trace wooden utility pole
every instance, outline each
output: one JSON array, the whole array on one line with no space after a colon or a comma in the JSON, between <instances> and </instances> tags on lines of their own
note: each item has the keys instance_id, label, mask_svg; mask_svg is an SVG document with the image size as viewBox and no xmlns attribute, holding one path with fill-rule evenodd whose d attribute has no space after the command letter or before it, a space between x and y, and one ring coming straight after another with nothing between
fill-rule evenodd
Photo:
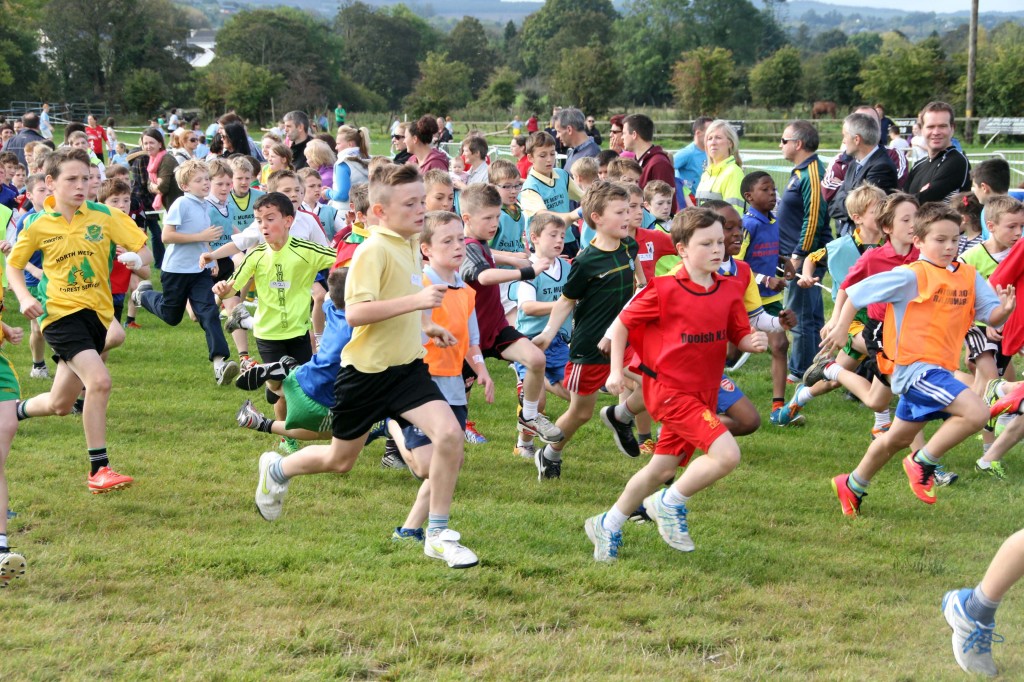
<instances>
[{"instance_id":1,"label":"wooden utility pole","mask_svg":"<svg viewBox=\"0 0 1024 682\"><path fill-rule=\"evenodd\" d=\"M979 0L971 0L971 10L969 27L968 64L967 68L966 101L965 139L969 142L973 142L972 123L970 119L974 116L974 91L976 71L977 43L979 6Z\"/></svg>"}]
</instances>

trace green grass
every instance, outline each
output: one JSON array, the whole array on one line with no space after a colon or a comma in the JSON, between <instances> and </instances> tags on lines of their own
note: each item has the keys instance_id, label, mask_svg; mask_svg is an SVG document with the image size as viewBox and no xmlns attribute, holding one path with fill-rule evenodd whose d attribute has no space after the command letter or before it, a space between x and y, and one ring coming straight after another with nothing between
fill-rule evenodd
<instances>
[{"instance_id":1,"label":"green grass","mask_svg":"<svg viewBox=\"0 0 1024 682\"><path fill-rule=\"evenodd\" d=\"M10 528L13 543L30 561L27 579L0 593L0 658L5 679L102 678L163 679L649 679L963 679L950 654L948 631L938 608L944 590L976 583L1001 540L1019 527L1020 475L999 486L970 473L980 445L973 440L950 453L950 466L963 476L931 509L914 498L897 463L879 474L860 520L842 518L827 481L855 464L867 443L872 414L834 394L808 406L806 429L784 431L768 426L741 441L744 460L734 474L693 500L691 518L697 552L683 555L663 544L652 525L627 526L621 559L616 565L597 565L582 529L585 518L609 507L640 462L621 457L598 422L585 426L567 450L562 480L538 483L533 465L513 456L514 383L509 369L492 362L500 393L494 407L473 396L472 415L491 443L469 447L451 519L482 565L458 572L388 539L413 500L417 485L407 473L380 469L381 443L371 444L349 476L317 476L294 480L280 522L265 523L252 508L257 458L274 440L234 426L234 413L244 397L237 389L215 387L199 328L187 322L173 329L142 312L142 326L110 360L114 386L109 417L109 445L114 466L136 477L137 486L120 493L94 497L85 490L86 459L79 417L36 419L21 423L7 468L16 518ZM995 653L1006 680L1024 675L1019 595L1012 593L999 618L1009 642ZM761 408L768 400L767 357L754 358L735 378ZM9 349L28 396L44 391L48 382L28 379L27 347ZM5 321L25 326L9 294Z\"/></svg>"}]
</instances>

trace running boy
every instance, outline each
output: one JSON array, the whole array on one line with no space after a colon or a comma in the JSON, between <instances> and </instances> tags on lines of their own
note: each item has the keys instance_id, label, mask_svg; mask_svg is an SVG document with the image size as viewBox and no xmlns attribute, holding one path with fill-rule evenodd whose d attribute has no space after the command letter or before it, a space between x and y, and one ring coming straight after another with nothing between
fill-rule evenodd
<instances>
[{"instance_id":1,"label":"running boy","mask_svg":"<svg viewBox=\"0 0 1024 682\"><path fill-rule=\"evenodd\" d=\"M498 230L489 245L496 264L503 269L510 269L527 266L530 253L526 246L526 218L518 202L519 194L523 184L515 165L506 160L495 160L491 165L489 171L489 183L497 189L502 201ZM509 295L509 289L513 282L505 282L500 285L501 301L509 324L514 324L517 316L516 303Z\"/></svg>"},{"instance_id":2,"label":"running boy","mask_svg":"<svg viewBox=\"0 0 1024 682\"><path fill-rule=\"evenodd\" d=\"M262 516L269 521L279 518L291 477L320 473L345 473L352 468L373 424L387 415L397 415L400 421L418 426L435 446L428 471L431 482L428 528L423 552L429 557L442 559L452 568L466 568L479 563L475 553L460 544L460 534L448 527L449 510L464 451L463 431L421 359L426 355L420 335L424 332L442 347L456 343L451 334L421 314L441 305L448 285L423 286L418 239L424 219L424 188L417 168L406 165L389 169L371 189L371 209L380 221L350 267L346 288L346 316L353 329L353 337L342 352L342 368L336 381L331 445L311 445L286 458L270 451L261 455L255 501Z\"/></svg>"},{"instance_id":3,"label":"running boy","mask_svg":"<svg viewBox=\"0 0 1024 682\"><path fill-rule=\"evenodd\" d=\"M28 177L26 184L26 195L31 209L17 221L16 235L20 235L31 216L44 210L44 202L50 194L43 174L33 174ZM50 375L45 359L45 343L38 320L30 318L30 329L29 344L32 360L31 378L49 379ZM38 289L39 281L42 276L42 254L38 251L31 255L29 262L25 266L25 278L28 289L32 296L41 301Z\"/></svg>"},{"instance_id":4,"label":"running boy","mask_svg":"<svg viewBox=\"0 0 1024 682\"><path fill-rule=\"evenodd\" d=\"M914 219L914 243L920 250L921 260L869 278L847 290L848 297L836 325L821 344L828 349L845 345L848 329L858 309L870 303L887 303L882 339L887 356L893 360L892 391L900 396L894 421L886 436L873 441L855 471L833 477L832 484L845 515L857 515L871 479L894 454L909 445L930 419L946 419L924 446L903 460L903 467L915 496L927 504L935 504L935 471L943 454L982 428L988 419L989 409L983 400L952 375L959 367L960 348L974 318L996 326L1001 325L1016 306L1013 286L994 291L971 266L955 261L959 232L959 216L945 204L933 203L922 206Z\"/></svg>"},{"instance_id":5,"label":"running boy","mask_svg":"<svg viewBox=\"0 0 1024 682\"><path fill-rule=\"evenodd\" d=\"M610 392L619 393L624 389L623 360L627 339L640 357L644 392L652 417L662 423L662 433L650 462L632 477L616 504L607 512L588 519L584 528L595 547L594 558L599 561L616 561L622 542L621 527L642 501L666 543L680 551L694 551L694 544L688 532L687 503L691 497L733 471L741 458L737 442L715 414L720 380L725 364L728 341L744 352L762 352L768 347L765 333L752 331L743 302L744 283L735 278L719 276L718 269L726 253L720 216L709 209L692 209L680 213L673 222L672 235L684 264L672 277L656 278L619 313L609 330L611 341L611 370L606 383ZM689 465L677 481L663 491L657 489L674 476L678 467ZM701 449L705 455L689 463L695 449ZM679 310L688 310L688 315L678 315Z\"/></svg>"},{"instance_id":6,"label":"running boy","mask_svg":"<svg viewBox=\"0 0 1024 682\"><path fill-rule=\"evenodd\" d=\"M209 269L199 264L200 255L210 249L210 243L223 236L223 227L211 224L207 199L210 192L211 180L205 161L190 158L175 169L175 179L184 194L171 205L165 217L161 238L167 246L161 270L162 292L153 291L149 281L143 281L132 295L135 304L147 310L169 325L175 326L181 322L188 304L204 332L215 380L218 385L228 385L239 373L239 365L230 359L230 352L220 323L219 308L212 292L213 278Z\"/></svg>"},{"instance_id":7,"label":"running boy","mask_svg":"<svg viewBox=\"0 0 1024 682\"><path fill-rule=\"evenodd\" d=\"M26 570L26 562L23 556L11 551L7 533L9 497L5 466L17 428L18 419L16 413L17 402L20 397L20 388L17 375L5 354L0 353L0 589L5 588L11 580L24 577ZM23 337L23 330L19 328L12 328L0 321L0 344L6 341L16 344L20 343ZM0 300L4 292L0 288Z\"/></svg>"},{"instance_id":8,"label":"running boy","mask_svg":"<svg viewBox=\"0 0 1024 682\"><path fill-rule=\"evenodd\" d=\"M91 166L88 153L78 149L60 149L46 157L46 184L53 194L44 204L45 209L28 222L8 259L8 278L26 318L40 318L43 335L59 360L51 391L18 403L17 410L19 421L31 417L69 414L84 384L86 391L83 413L83 426L91 469L87 482L90 492L102 493L130 486L134 479L114 471L109 465L106 441L106 414L111 382L109 373L100 355L106 345L107 329L113 321L113 308L109 285L109 261L113 244L123 245L128 251L117 257L132 270L153 261L144 234L124 213L84 201ZM43 251L43 277L40 282L45 305L34 298L25 284L24 269L35 250Z\"/></svg>"},{"instance_id":9,"label":"running boy","mask_svg":"<svg viewBox=\"0 0 1024 682\"><path fill-rule=\"evenodd\" d=\"M536 451L535 463L538 470L538 480L560 477L563 449L578 429L592 418L599 390L607 381L610 369L608 355L610 341L604 336L612 321L633 294L638 250L636 241L628 236L628 212L629 192L619 183L595 182L583 198L582 207L584 219L596 232L595 238L574 261L560 298L553 307L547 325L532 341L542 349L548 348L570 314L574 315L569 361L566 366L566 387L570 395L569 409L558 418L556 425L565 436L563 440ZM631 449L638 451L630 420L622 426L620 440L632 439Z\"/></svg>"},{"instance_id":10,"label":"running boy","mask_svg":"<svg viewBox=\"0 0 1024 682\"><path fill-rule=\"evenodd\" d=\"M580 201L583 195L566 171L555 167L557 159L555 141L551 135L541 130L531 134L527 140L526 150L532 166L523 186L520 200L523 212L529 220L536 213L543 211L553 213L569 224L579 218L581 214L570 209L570 201ZM565 256L573 257L581 248L570 231L566 233Z\"/></svg>"},{"instance_id":11,"label":"running boy","mask_svg":"<svg viewBox=\"0 0 1024 682\"><path fill-rule=\"evenodd\" d=\"M669 232L672 218L672 203L674 195L674 189L667 183L660 180L652 180L643 188L644 196L644 208L651 217L651 224L644 226L649 229L656 229L663 232Z\"/></svg>"}]
</instances>

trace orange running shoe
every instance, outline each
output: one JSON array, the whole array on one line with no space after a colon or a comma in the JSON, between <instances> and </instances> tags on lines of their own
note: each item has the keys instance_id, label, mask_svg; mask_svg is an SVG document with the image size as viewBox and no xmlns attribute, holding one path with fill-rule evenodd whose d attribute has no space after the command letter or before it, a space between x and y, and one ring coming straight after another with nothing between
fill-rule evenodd
<instances>
[{"instance_id":1,"label":"orange running shoe","mask_svg":"<svg viewBox=\"0 0 1024 682\"><path fill-rule=\"evenodd\" d=\"M872 440L875 440L879 437L888 432L891 427L891 422L880 427L872 427L871 434Z\"/></svg>"},{"instance_id":2,"label":"orange running shoe","mask_svg":"<svg viewBox=\"0 0 1024 682\"><path fill-rule=\"evenodd\" d=\"M655 454L656 448L656 444L653 439L647 438L644 442L640 444L640 451L641 455L651 455Z\"/></svg>"},{"instance_id":3,"label":"orange running shoe","mask_svg":"<svg viewBox=\"0 0 1024 682\"><path fill-rule=\"evenodd\" d=\"M858 495L849 487L848 482L849 474L842 474L833 478L831 482L834 491L840 503L844 515L851 516L858 516L863 498L867 495Z\"/></svg>"},{"instance_id":4,"label":"orange running shoe","mask_svg":"<svg viewBox=\"0 0 1024 682\"><path fill-rule=\"evenodd\" d=\"M1024 383L1016 389L993 403L990 409L990 417L994 418L1004 413L1018 413L1021 409L1021 403L1024 402Z\"/></svg>"},{"instance_id":5,"label":"orange running shoe","mask_svg":"<svg viewBox=\"0 0 1024 682\"><path fill-rule=\"evenodd\" d=\"M96 494L102 494L110 491L124 489L131 486L135 480L131 477L117 473L108 466L103 466L95 474L88 476L88 487L91 493Z\"/></svg>"},{"instance_id":6,"label":"orange running shoe","mask_svg":"<svg viewBox=\"0 0 1024 682\"><path fill-rule=\"evenodd\" d=\"M903 468L908 478L911 489L918 498L927 504L932 504L936 503L935 490L935 466L917 463L913 458L916 453L912 453L903 460Z\"/></svg>"}]
</instances>

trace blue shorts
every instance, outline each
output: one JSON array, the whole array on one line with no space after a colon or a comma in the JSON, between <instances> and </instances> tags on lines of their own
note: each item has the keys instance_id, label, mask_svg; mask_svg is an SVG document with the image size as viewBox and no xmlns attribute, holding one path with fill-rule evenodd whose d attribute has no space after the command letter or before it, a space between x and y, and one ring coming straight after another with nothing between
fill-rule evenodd
<instances>
[{"instance_id":1,"label":"blue shorts","mask_svg":"<svg viewBox=\"0 0 1024 682\"><path fill-rule=\"evenodd\" d=\"M717 413L724 414L741 399L746 396L728 376L723 374L718 392L717 407Z\"/></svg>"},{"instance_id":2,"label":"blue shorts","mask_svg":"<svg viewBox=\"0 0 1024 682\"><path fill-rule=\"evenodd\" d=\"M417 427L411 425L403 427L402 431L406 446L410 450L427 445L431 444L429 438ZM450 406L458 421L462 429L465 430L467 421L468 409L468 405L452 405Z\"/></svg>"},{"instance_id":3,"label":"blue shorts","mask_svg":"<svg viewBox=\"0 0 1024 682\"><path fill-rule=\"evenodd\" d=\"M901 396L895 412L895 417L908 422L923 422L936 419L945 419L951 416L944 409L953 402L961 392L969 390L967 386L955 378L952 373L944 369L931 369L926 372Z\"/></svg>"},{"instance_id":4,"label":"blue shorts","mask_svg":"<svg viewBox=\"0 0 1024 682\"><path fill-rule=\"evenodd\" d=\"M569 344L559 333L554 338L545 353L546 361L545 376L552 385L560 383L564 380L566 365L569 359ZM524 379L527 367L515 362L515 369L520 382Z\"/></svg>"}]
</instances>

